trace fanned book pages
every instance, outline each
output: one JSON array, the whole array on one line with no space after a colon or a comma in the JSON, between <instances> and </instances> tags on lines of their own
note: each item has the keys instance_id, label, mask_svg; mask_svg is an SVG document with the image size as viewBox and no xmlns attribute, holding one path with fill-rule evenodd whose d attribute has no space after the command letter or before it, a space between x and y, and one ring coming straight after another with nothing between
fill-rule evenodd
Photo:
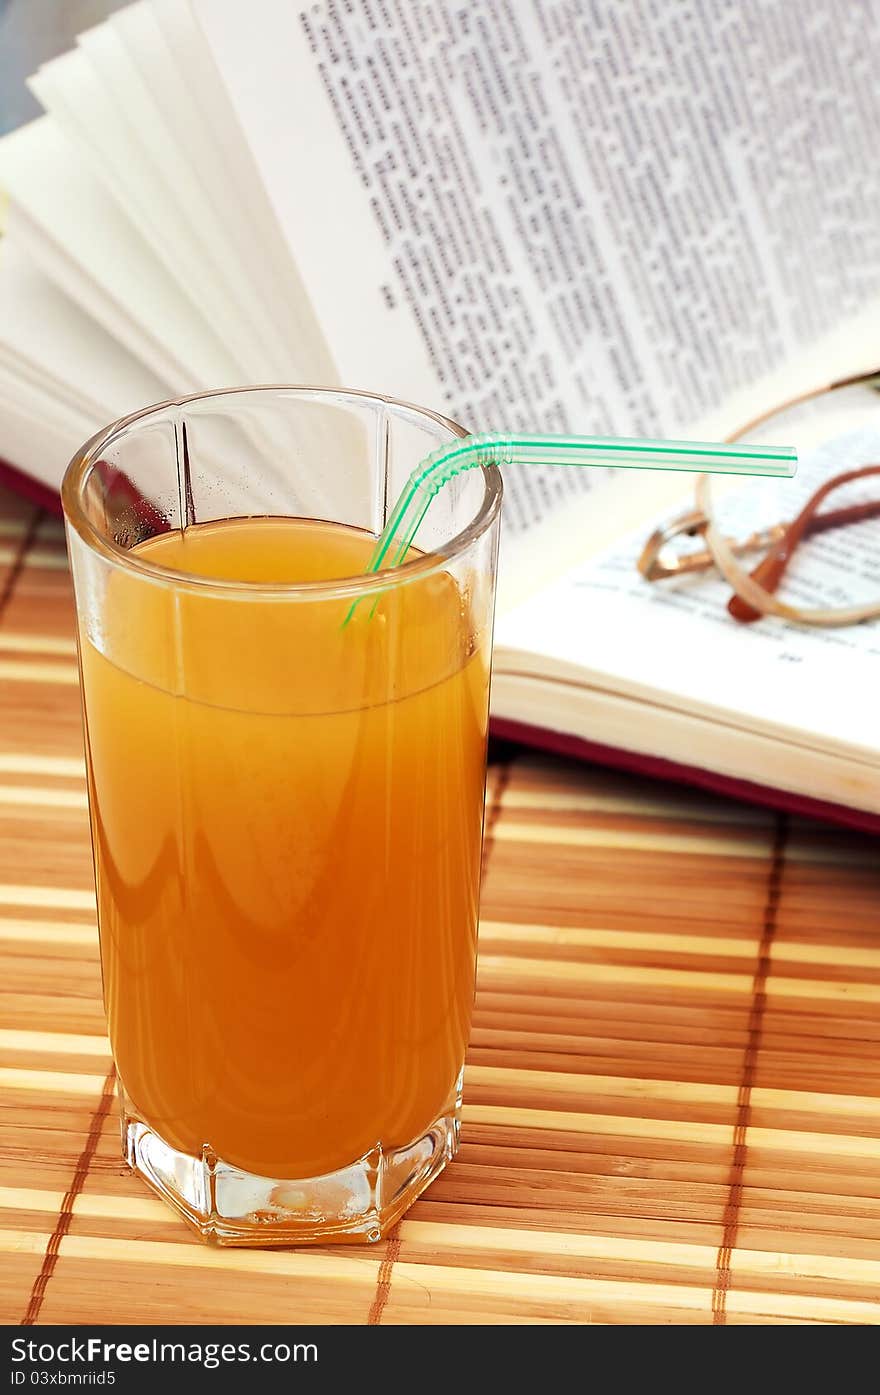
<instances>
[{"instance_id":1,"label":"fanned book pages","mask_svg":"<svg viewBox=\"0 0 880 1395\"><path fill-rule=\"evenodd\" d=\"M0 249L0 454L22 477L55 491L72 450L113 417L171 395L250 382L334 383L399 396L442 411L472 429L719 439L786 397L880 363L879 10L870 4L617 0L353 0L300 4L288 0L140 0L81 36L75 49L43 66L30 83L46 114L0 141L0 183L7 201ZM493 711L498 729L594 757L647 767L880 827L880 727L871 714L880 625L821 635L772 621L740 628L727 618L717 582L649 588L635 573L635 556L652 524L683 501L680 477L552 469L508 470ZM878 568L872 525L852 542L866 577ZM798 584L820 597L830 583L816 551ZM781 508L786 517L822 460L813 460Z\"/></svg>"}]
</instances>

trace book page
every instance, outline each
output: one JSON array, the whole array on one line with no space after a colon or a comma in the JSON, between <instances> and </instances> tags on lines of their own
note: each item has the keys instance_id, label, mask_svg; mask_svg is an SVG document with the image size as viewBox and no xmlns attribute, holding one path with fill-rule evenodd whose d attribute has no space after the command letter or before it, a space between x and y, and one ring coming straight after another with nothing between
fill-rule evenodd
<instances>
[{"instance_id":1,"label":"book page","mask_svg":"<svg viewBox=\"0 0 880 1395\"><path fill-rule=\"evenodd\" d=\"M239 379L260 364L259 336L242 308L236 304L237 281L227 279L226 289L216 262L214 241L205 227L201 240L181 211L185 201L170 194L126 106L103 81L84 49L77 48L47 63L28 82L31 89L49 113L52 124L78 148L111 201L119 203L117 215L129 220L158 271L172 280L183 318L198 326L203 319L225 347ZM124 258L120 274L126 274Z\"/></svg>"},{"instance_id":2,"label":"book page","mask_svg":"<svg viewBox=\"0 0 880 1395\"><path fill-rule=\"evenodd\" d=\"M496 667L503 671L528 672L601 687L747 728L786 736L825 751L875 752L880 744L877 702L880 620L830 630L795 626L771 615L750 626L736 622L725 611L731 588L714 573L647 583L637 571L637 561L650 529L642 528L597 560L539 593L496 627ZM780 593L792 604L808 609L880 603L880 531L876 518L811 537L796 551ZM739 482L716 507L724 535L747 538L755 530L793 517L821 482L856 462L880 461L880 429L862 425L801 458L796 479ZM880 476L857 482L831 497L823 510L880 498ZM683 509L694 508L693 496L681 499Z\"/></svg>"},{"instance_id":3,"label":"book page","mask_svg":"<svg viewBox=\"0 0 880 1395\"><path fill-rule=\"evenodd\" d=\"M792 359L863 311L859 334L848 335L850 362L825 358L819 381L876 354L880 275L880 176L871 135L880 116L875 75L880 57L880 24L875 7L824 0L773 6L602 0L581 7L566 0L472 0L452 6L433 0L355 0L294 6L287 0L191 0L346 383L415 397L476 429L648 435L719 434L768 404L767 384L789 388ZM595 512L577 501L604 481L604 472L543 469L506 472L505 526L509 541L547 517L568 515L569 550L580 546L579 526Z\"/></svg>"},{"instance_id":4,"label":"book page","mask_svg":"<svg viewBox=\"0 0 880 1395\"><path fill-rule=\"evenodd\" d=\"M88 438L94 426L82 412L59 409L57 400L40 388L30 386L20 378L9 381L0 366L0 420L2 424L2 459L15 463L16 468L52 489L58 489L65 468L72 455L71 442L82 442Z\"/></svg>"},{"instance_id":5,"label":"book page","mask_svg":"<svg viewBox=\"0 0 880 1395\"><path fill-rule=\"evenodd\" d=\"M272 318L282 349L273 361L272 376L293 381L336 382L335 368L253 159L212 61L206 61L203 37L187 5L177 0L150 0L117 11L108 19L142 74L187 161L212 204L211 237L219 229L227 234L239 277L246 271L254 297L259 297ZM194 211L198 227L207 227L202 213Z\"/></svg>"},{"instance_id":6,"label":"book page","mask_svg":"<svg viewBox=\"0 0 880 1395\"><path fill-rule=\"evenodd\" d=\"M201 385L237 381L242 368L208 320L195 314L173 278L155 257L125 209L105 190L78 148L51 117L42 117L0 140L0 181L12 200L12 212L49 274L122 345L143 357L145 364L164 380L164 390L190 391ZM50 334L46 334L46 353L51 354Z\"/></svg>"},{"instance_id":7,"label":"book page","mask_svg":"<svg viewBox=\"0 0 880 1395\"><path fill-rule=\"evenodd\" d=\"M20 468L55 488L76 448L104 423L163 396L165 386L144 364L112 340L31 261L18 243L14 217L0 244L0 420L2 424L2 451Z\"/></svg>"},{"instance_id":8,"label":"book page","mask_svg":"<svg viewBox=\"0 0 880 1395\"><path fill-rule=\"evenodd\" d=\"M0 298L4 310L0 322L0 363L32 379L72 409L79 409L94 421L93 430L115 416L121 416L161 397L165 384L133 356L107 338L99 326L74 303L66 298L27 256L18 243L14 221L0 243ZM46 324L52 324L52 335L46 334Z\"/></svg>"}]
</instances>

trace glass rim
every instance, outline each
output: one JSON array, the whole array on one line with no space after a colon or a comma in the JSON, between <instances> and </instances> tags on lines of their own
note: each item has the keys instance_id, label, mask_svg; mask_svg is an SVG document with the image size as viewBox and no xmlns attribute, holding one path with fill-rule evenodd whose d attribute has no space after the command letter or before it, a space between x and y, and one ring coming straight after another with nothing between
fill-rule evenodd
<instances>
[{"instance_id":1,"label":"glass rim","mask_svg":"<svg viewBox=\"0 0 880 1395\"><path fill-rule=\"evenodd\" d=\"M471 433L446 415L403 399L367 390L321 385L279 383L243 385L199 391L154 403L107 424L86 441L71 458L62 479L61 498L65 521L87 547L118 568L141 575L145 581L203 594L290 600L346 599L380 593L442 571L490 528L500 512L504 483L497 465L479 466L485 488L481 503L471 520L442 547L425 551L413 560L384 571L330 579L286 583L241 581L201 576L136 557L136 549L126 549L103 535L86 514L82 498L84 484L100 453L126 431L169 409L184 407L190 403L245 394L285 394L306 399L321 396L341 402L349 398L410 412L447 428L454 438L462 439ZM388 582L389 570L394 572L394 581Z\"/></svg>"}]
</instances>

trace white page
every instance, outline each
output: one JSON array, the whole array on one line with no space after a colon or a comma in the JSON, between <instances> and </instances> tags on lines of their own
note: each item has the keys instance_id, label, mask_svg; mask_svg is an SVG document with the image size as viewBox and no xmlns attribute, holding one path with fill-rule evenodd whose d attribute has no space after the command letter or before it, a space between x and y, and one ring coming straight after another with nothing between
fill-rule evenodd
<instances>
[{"instance_id":1,"label":"white page","mask_svg":"<svg viewBox=\"0 0 880 1395\"><path fill-rule=\"evenodd\" d=\"M725 613L731 589L713 575L649 584L637 573L636 563L647 535L644 527L603 557L539 593L499 623L496 630L496 657L500 669L566 677L748 728L799 740L815 749L876 757L880 736L877 718L877 671L880 658L880 621L828 630L799 627L770 616L753 625L740 625ZM795 554L783 593L805 608L874 602L880 598L880 530L873 520L811 538ZM792 517L820 483L854 461L880 460L880 431L863 426L801 459L797 477L790 481L763 480L747 489L732 489L722 505L723 532L744 538L757 528ZM874 479L829 502L828 508L878 496Z\"/></svg>"},{"instance_id":2,"label":"white page","mask_svg":"<svg viewBox=\"0 0 880 1395\"><path fill-rule=\"evenodd\" d=\"M272 375L333 383L337 374L297 268L293 263L252 156L214 66L205 53L202 37L187 6L174 0L143 0L112 15L109 20L150 90L212 206L214 223L224 230L238 266L247 271L255 297L261 298L265 313L272 318L281 347Z\"/></svg>"},{"instance_id":3,"label":"white page","mask_svg":"<svg viewBox=\"0 0 880 1395\"><path fill-rule=\"evenodd\" d=\"M296 7L263 0L254 8L233 3L195 0L189 7L201 27L291 253L304 281L337 369L339 381L347 387L383 392L439 406L440 392L431 377L430 360L405 308L389 309L381 288L388 271L383 245L352 171L345 141L326 102L319 75L304 50Z\"/></svg>"},{"instance_id":4,"label":"white page","mask_svg":"<svg viewBox=\"0 0 880 1395\"><path fill-rule=\"evenodd\" d=\"M100 428L168 395L162 384L56 288L18 245L13 227L0 244L0 454L52 487L59 487L64 470L78 447ZM274 512L279 492L285 488L286 440L273 439L271 425L254 415L243 414L234 432L224 417L191 419L197 451L199 478L209 485L199 493L199 505L212 518L215 506L233 513ZM142 455L130 441L124 464L131 482L151 499L166 471L158 470L155 438L146 437ZM305 481L317 494L321 479Z\"/></svg>"},{"instance_id":5,"label":"white page","mask_svg":"<svg viewBox=\"0 0 880 1395\"><path fill-rule=\"evenodd\" d=\"M0 410L0 455L54 487L59 487L64 469L77 448L100 427L168 395L163 385L64 295L18 245L15 222L0 243L0 397L15 410ZM212 421L210 403L189 413L191 449L199 482L194 491L201 518L221 513L298 513L337 516L339 508L357 508L359 490L371 494L367 461L374 451L378 420L365 417L359 425L334 408L317 404L294 425L273 412L272 402L240 400L240 411L234 424L219 409ZM155 441L147 438L142 456L131 442L124 462L131 482L151 498L157 481ZM299 459L316 463L309 471L291 468Z\"/></svg>"},{"instance_id":6,"label":"white page","mask_svg":"<svg viewBox=\"0 0 880 1395\"><path fill-rule=\"evenodd\" d=\"M203 318L236 366L234 380L265 380L273 362L260 332L258 307L250 303L235 269L209 222L200 228L188 221L187 176L181 174L176 149L168 156L177 176L176 186L169 187L165 172L149 139L150 117L133 86L129 99L106 83L105 74L82 48L48 62L29 83L54 120L92 163L97 176L133 222L166 273L173 279L185 314L196 321Z\"/></svg>"},{"instance_id":7,"label":"white page","mask_svg":"<svg viewBox=\"0 0 880 1395\"><path fill-rule=\"evenodd\" d=\"M94 321L64 295L32 264L17 243L14 223L0 244L0 345L12 359L18 359L38 377L65 387L71 401L96 418L96 429L105 420L131 412L151 401L161 400L164 383L112 341Z\"/></svg>"},{"instance_id":8,"label":"white page","mask_svg":"<svg viewBox=\"0 0 880 1395\"><path fill-rule=\"evenodd\" d=\"M130 47L126 42L126 26L111 21L80 35L79 49L90 65L94 84L126 119L126 156L149 186L163 192L150 210L162 235L163 244L173 248L182 245L182 235L213 271L219 291L236 311L247 333L237 330L242 352L247 353L251 373L266 376L277 365L283 376L297 375L295 320L290 321L286 335L274 316L285 298L286 282L277 283L274 308L252 269L262 261L261 240L252 226L246 247L229 236L236 210L246 198L247 191L232 183L227 174L223 182L223 201L218 207L208 186L211 164L203 146L192 147L193 125L182 101L183 85L166 66L163 53L137 44L141 32L132 33Z\"/></svg>"},{"instance_id":9,"label":"white page","mask_svg":"<svg viewBox=\"0 0 880 1395\"><path fill-rule=\"evenodd\" d=\"M827 335L854 320L846 363L820 356L820 380L879 355L877 295L880 288L880 177L871 134L880 116L874 73L880 58L880 25L873 7L809 0L796 7L725 7L707 26L705 6L690 0L669 7L642 0L599 0L583 10L563 0L477 0L448 7L437 0L367 0L293 7L287 0L192 0L345 380L439 405L470 427L701 436L725 432L792 386L792 358ZM598 482L584 471L507 471L507 537L564 508L567 518L555 530L555 557L578 550L596 509L576 502Z\"/></svg>"},{"instance_id":10,"label":"white page","mask_svg":"<svg viewBox=\"0 0 880 1395\"><path fill-rule=\"evenodd\" d=\"M183 391L237 381L239 368L209 324L196 314L121 207L107 194L76 146L51 118L45 117L16 130L0 142L0 183L42 236L43 248L34 247L47 269L88 312L101 319L110 333L143 357L165 380L165 387Z\"/></svg>"},{"instance_id":11,"label":"white page","mask_svg":"<svg viewBox=\"0 0 880 1395\"><path fill-rule=\"evenodd\" d=\"M116 343L34 266L16 242L14 225L0 243L0 389L15 408L15 428L9 412L2 412L0 450L16 465L57 488L67 464L77 447L103 424L166 395L164 384ZM22 422L29 422L33 437L21 454Z\"/></svg>"},{"instance_id":12,"label":"white page","mask_svg":"<svg viewBox=\"0 0 880 1395\"><path fill-rule=\"evenodd\" d=\"M190 382L189 374L167 350L165 343L153 338L85 269L82 264L72 260L67 250L45 226L35 221L23 205L13 202L8 207L9 223L15 230L16 240L26 252L29 259L70 300L77 305L104 330L108 338L136 357L164 386L164 396L182 383Z\"/></svg>"},{"instance_id":13,"label":"white page","mask_svg":"<svg viewBox=\"0 0 880 1395\"><path fill-rule=\"evenodd\" d=\"M73 453L69 446L72 440L78 445L89 438L92 428L88 418L75 411L59 411L57 402L43 391L14 379L8 379L0 366L0 422L3 426L0 441L1 458L7 457L18 469L52 489L57 489L65 468Z\"/></svg>"}]
</instances>

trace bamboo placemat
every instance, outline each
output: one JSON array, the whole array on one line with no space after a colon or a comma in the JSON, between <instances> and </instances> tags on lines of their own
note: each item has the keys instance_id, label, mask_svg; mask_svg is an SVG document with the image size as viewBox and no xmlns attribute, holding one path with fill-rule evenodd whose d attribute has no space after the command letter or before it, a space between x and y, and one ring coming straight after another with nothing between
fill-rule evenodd
<instances>
[{"instance_id":1,"label":"bamboo placemat","mask_svg":"<svg viewBox=\"0 0 880 1395\"><path fill-rule=\"evenodd\" d=\"M651 783L516 754L491 765L478 998L467 1078L464 1138L459 1158L378 1248L219 1252L204 1246L122 1166L100 990L69 586L60 525L5 494L0 499L0 1119L0 1318L8 1322L699 1323L872 1323L880 1319L880 926L880 859L875 841Z\"/></svg>"}]
</instances>

